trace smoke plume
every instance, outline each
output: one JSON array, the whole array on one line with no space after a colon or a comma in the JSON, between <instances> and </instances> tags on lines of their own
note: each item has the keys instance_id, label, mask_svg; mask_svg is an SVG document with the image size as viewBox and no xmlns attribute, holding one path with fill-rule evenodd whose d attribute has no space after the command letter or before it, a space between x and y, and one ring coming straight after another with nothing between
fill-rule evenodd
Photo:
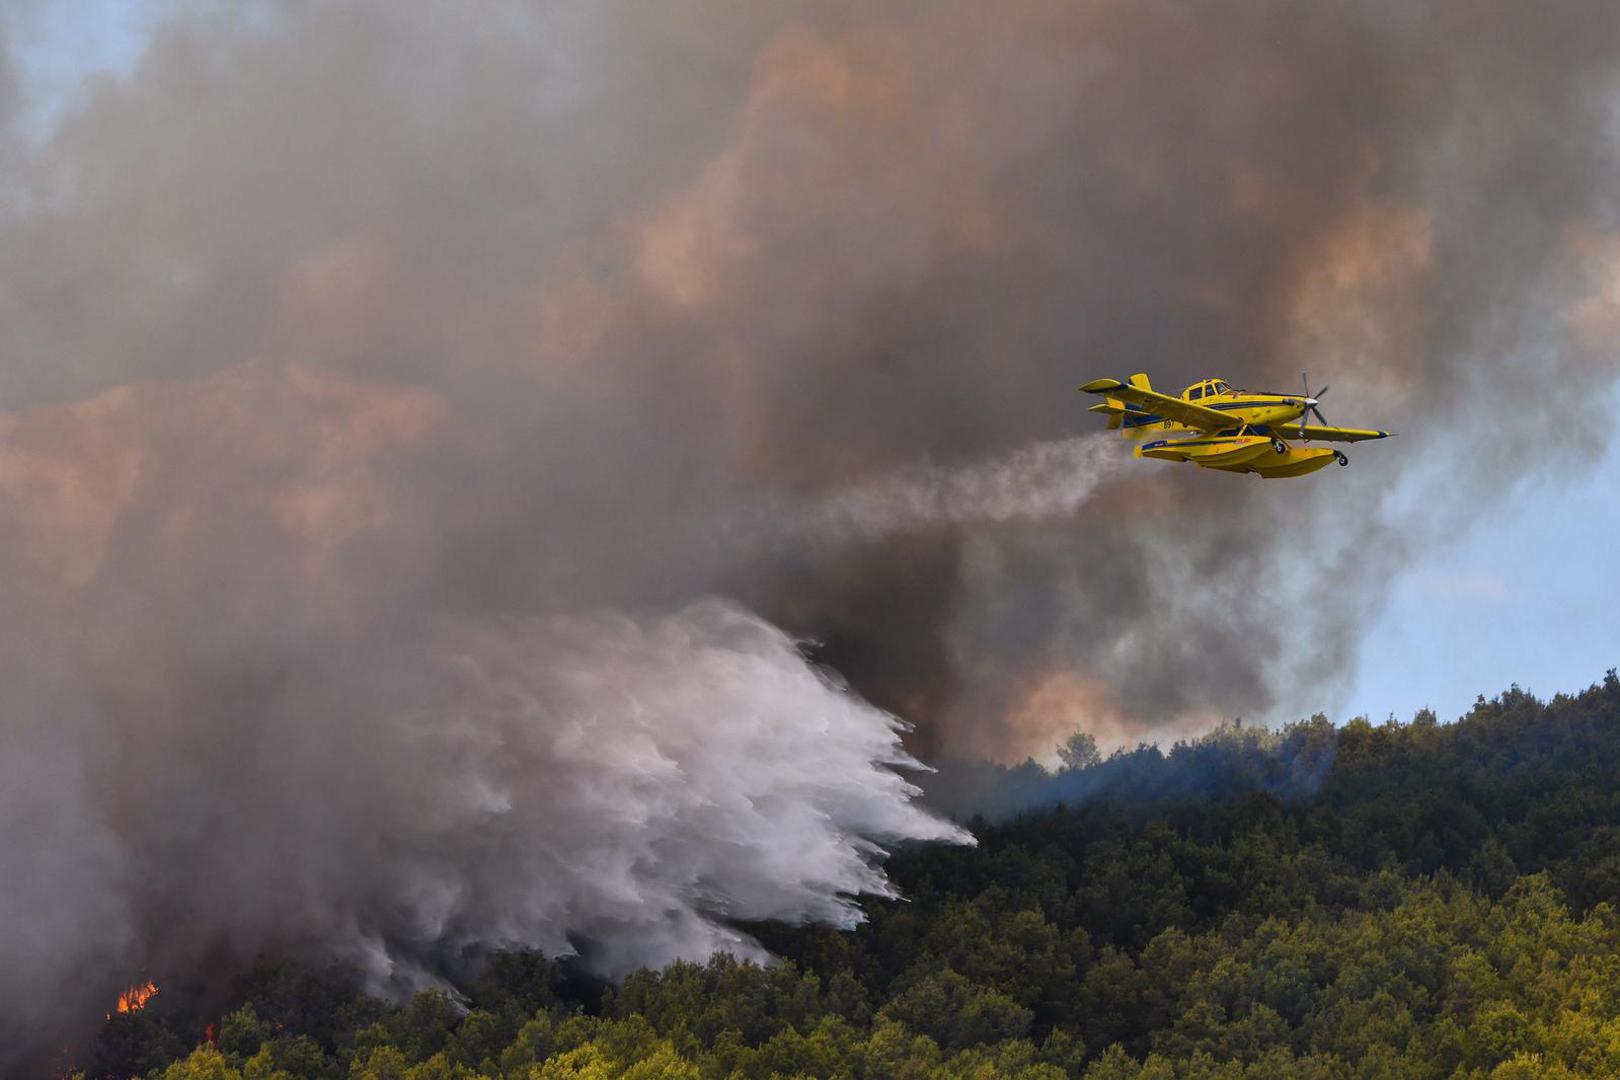
<instances>
[{"instance_id":1,"label":"smoke plume","mask_svg":"<svg viewBox=\"0 0 1620 1080\"><path fill-rule=\"evenodd\" d=\"M1620 322L1615 111L1620 7L1582 2L1325 5L1027 2L481 4L477 11L376 2L173 6L128 73L99 77L41 134L18 17L0 84L0 901L3 1043L75 1007L93 1018L140 969L283 945L361 956L380 980L420 978L441 945L519 941L588 949L604 971L732 944L731 917L848 920L850 893L885 889L866 858L893 841L955 834L910 809L902 751L1018 760L1085 726L1130 738L1318 709L1348 673L1357 633L1404 561L1492 513L1521 480L1580 463L1607 422L1575 407L1615 381ZM1397 443L1351 448L1352 468L1278 483L1135 462L1083 412L1079 382L1142 370L1171 390L1202 375L1291 390L1308 367L1333 421L1402 431Z\"/></svg>"}]
</instances>

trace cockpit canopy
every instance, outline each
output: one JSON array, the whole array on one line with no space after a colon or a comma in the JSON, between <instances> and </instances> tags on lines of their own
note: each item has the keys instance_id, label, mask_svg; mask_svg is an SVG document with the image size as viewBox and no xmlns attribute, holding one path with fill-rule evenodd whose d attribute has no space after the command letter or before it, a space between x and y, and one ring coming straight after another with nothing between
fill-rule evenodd
<instances>
[{"instance_id":1,"label":"cockpit canopy","mask_svg":"<svg viewBox=\"0 0 1620 1080\"><path fill-rule=\"evenodd\" d=\"M1209 397L1232 392L1230 387L1224 380L1212 379L1189 385L1182 394L1184 400L1195 401L1205 397Z\"/></svg>"}]
</instances>

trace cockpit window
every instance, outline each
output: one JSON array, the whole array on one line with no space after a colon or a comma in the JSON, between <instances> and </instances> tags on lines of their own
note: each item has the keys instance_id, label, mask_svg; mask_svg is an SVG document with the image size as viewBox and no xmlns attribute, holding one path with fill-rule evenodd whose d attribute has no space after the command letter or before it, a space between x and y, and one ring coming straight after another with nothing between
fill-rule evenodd
<instances>
[{"instance_id":1,"label":"cockpit window","mask_svg":"<svg viewBox=\"0 0 1620 1080\"><path fill-rule=\"evenodd\" d=\"M1211 394L1230 393L1230 387L1223 380L1215 380L1211 385Z\"/></svg>"},{"instance_id":2,"label":"cockpit window","mask_svg":"<svg viewBox=\"0 0 1620 1080\"><path fill-rule=\"evenodd\" d=\"M1189 395L1189 400L1199 400L1204 394L1204 384L1199 384L1190 388Z\"/></svg>"}]
</instances>

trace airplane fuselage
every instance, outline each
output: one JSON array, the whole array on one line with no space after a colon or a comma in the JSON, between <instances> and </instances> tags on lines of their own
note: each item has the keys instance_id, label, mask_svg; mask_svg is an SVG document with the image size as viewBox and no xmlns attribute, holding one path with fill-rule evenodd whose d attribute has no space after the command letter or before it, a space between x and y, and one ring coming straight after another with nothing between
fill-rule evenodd
<instances>
[{"instance_id":1,"label":"airplane fuselage","mask_svg":"<svg viewBox=\"0 0 1620 1080\"><path fill-rule=\"evenodd\" d=\"M1196 403L1231 416L1232 427L1264 425L1282 425L1291 420L1298 421L1308 409L1307 399L1297 396L1235 392L1204 398ZM1156 414L1147 408L1126 402L1122 425L1127 429L1198 430Z\"/></svg>"}]
</instances>

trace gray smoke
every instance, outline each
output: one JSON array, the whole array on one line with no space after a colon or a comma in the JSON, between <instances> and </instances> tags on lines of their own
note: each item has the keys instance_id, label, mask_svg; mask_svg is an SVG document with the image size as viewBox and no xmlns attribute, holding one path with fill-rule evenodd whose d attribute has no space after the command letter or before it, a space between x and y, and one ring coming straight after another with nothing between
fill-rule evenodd
<instances>
[{"instance_id":1,"label":"gray smoke","mask_svg":"<svg viewBox=\"0 0 1620 1080\"><path fill-rule=\"evenodd\" d=\"M0 764L0 1016L30 1031L45 1013L99 1009L137 969L281 944L370 956L379 974L421 967L437 942L594 939L606 969L714 947L732 916L847 919L844 893L884 888L860 858L874 845L942 831L909 809L896 748L1012 759L1046 751L1077 724L1129 738L1319 708L1348 671L1356 635L1403 561L1496 510L1517 481L1598 447L1603 419L1570 408L1615 381L1620 324L1615 110L1620 8L1590 3L1193 4L704 2L480 5L480 10L375 2L178 6L128 76L99 80L42 140L23 131L30 89L10 63L0 77ZM1112 458L1074 386L1143 369L1169 389L1203 375L1293 389L1303 368L1332 385L1331 419L1402 431L1401 441L1351 449L1353 468L1276 484ZM784 633L848 678L854 696L816 675ZM752 540L726 531L762 506L781 510Z\"/></svg>"},{"instance_id":2,"label":"gray smoke","mask_svg":"<svg viewBox=\"0 0 1620 1080\"><path fill-rule=\"evenodd\" d=\"M400 594L400 561L381 559L375 575L343 561L345 544L396 519L404 493L386 477L433 447L451 422L431 395L248 366L187 385L144 386L0 419L0 497L5 507L7 751L0 794L0 913L9 929L4 956L17 981L3 1002L9 1053L27 1052L38 1036L92 1017L138 971L183 972L280 949L350 960L378 991L411 989L437 977L436 961L465 947L539 946L555 957L580 950L604 974L718 951L762 955L732 923L763 918L853 925L858 894L891 895L878 863L886 846L905 840L971 841L965 833L922 812L902 771L918 765L900 746L901 725L807 663L797 641L732 603L707 599L662 616L584 612L530 616L454 611Z\"/></svg>"}]
</instances>

